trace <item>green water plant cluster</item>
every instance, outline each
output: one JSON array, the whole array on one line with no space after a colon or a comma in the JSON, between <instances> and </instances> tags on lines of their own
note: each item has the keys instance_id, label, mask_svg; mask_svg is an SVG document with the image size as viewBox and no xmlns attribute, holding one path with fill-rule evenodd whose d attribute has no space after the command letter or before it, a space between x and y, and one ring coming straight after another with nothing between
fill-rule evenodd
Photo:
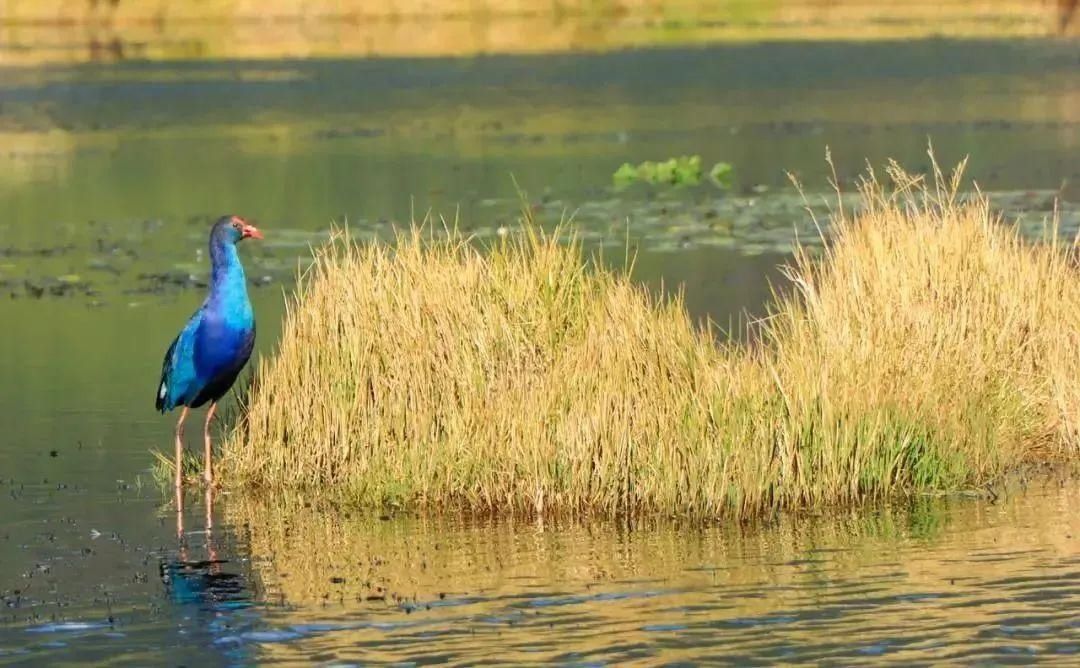
<instances>
[{"instance_id":1,"label":"green water plant cluster","mask_svg":"<svg viewBox=\"0 0 1080 668\"><path fill-rule=\"evenodd\" d=\"M703 179L702 160L699 155L674 157L663 161L645 161L638 164L624 163L613 173L613 180L616 188L623 188L636 183L647 183L653 185L671 185L675 186L696 185ZM718 187L726 189L732 185L734 170L730 163L718 162L709 171L707 176Z\"/></svg>"}]
</instances>

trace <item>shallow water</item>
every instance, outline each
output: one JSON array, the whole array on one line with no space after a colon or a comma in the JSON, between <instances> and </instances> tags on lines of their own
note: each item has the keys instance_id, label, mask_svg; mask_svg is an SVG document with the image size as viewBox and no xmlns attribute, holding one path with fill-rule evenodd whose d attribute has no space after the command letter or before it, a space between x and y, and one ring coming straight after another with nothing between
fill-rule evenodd
<instances>
[{"instance_id":1,"label":"shallow water","mask_svg":"<svg viewBox=\"0 0 1080 668\"><path fill-rule=\"evenodd\" d=\"M21 566L1 592L6 609L0 627L0 656L4 660L106 659L125 651L127 663L142 664L166 653L174 663L477 663L774 662L1030 663L1033 659L1072 663L1080 652L1080 626L1074 612L1080 601L1080 529L1073 511L1080 499L1076 481L1043 483L994 501L923 499L912 506L868 508L755 526L692 527L652 524L487 521L405 516L349 515L308 508L281 499L217 498L208 519L206 498L189 496L179 541L174 507L158 508L157 491L116 485L114 489L57 489L59 478L47 483L8 482L0 506L11 521L5 526L0 556ZM51 509L79 505L42 521Z\"/></svg>"},{"instance_id":2,"label":"shallow water","mask_svg":"<svg viewBox=\"0 0 1080 668\"><path fill-rule=\"evenodd\" d=\"M619 262L626 246L638 251L635 274L654 287L684 285L691 313L726 323L744 311L759 312L793 239L814 230L783 171L795 171L814 193L826 191L828 145L846 190L864 162L892 156L923 168L928 136L946 166L970 153L972 175L1029 234L1037 235L1055 194L1080 200L1080 49L1071 42L942 42L754 45L581 55L434 60L203 62L0 69L0 574L0 663L106 659L142 665L167 657L175 663L454 661L603 663L679 661L790 662L1073 662L1078 649L1075 481L990 501L957 499L839 513L760 527L680 527L473 522L416 517L345 516L238 497L217 498L209 523L201 493L187 499L180 542L174 499L163 497L150 479L151 451L169 449L172 420L151 409L162 351L202 294L206 225L229 210L258 219L268 240L243 246L259 323L259 352L272 348L285 289L300 257L342 216L364 238L385 238L415 210L454 215L481 239L494 239L521 206L511 173L544 224L572 211L590 247ZM686 153L736 165L735 188L613 188L611 175L620 164ZM1075 234L1080 212L1062 205L1063 234Z\"/></svg>"}]
</instances>

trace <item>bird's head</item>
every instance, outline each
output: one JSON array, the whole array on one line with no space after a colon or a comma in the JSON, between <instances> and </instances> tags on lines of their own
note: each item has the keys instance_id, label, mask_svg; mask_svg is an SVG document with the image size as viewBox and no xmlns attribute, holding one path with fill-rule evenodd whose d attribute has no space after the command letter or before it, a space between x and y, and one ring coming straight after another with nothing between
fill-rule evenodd
<instances>
[{"instance_id":1,"label":"bird's head","mask_svg":"<svg viewBox=\"0 0 1080 668\"><path fill-rule=\"evenodd\" d=\"M228 215L220 218L215 224L211 233L212 240L234 244L246 238L263 239L263 235L261 231L243 218L233 215Z\"/></svg>"}]
</instances>

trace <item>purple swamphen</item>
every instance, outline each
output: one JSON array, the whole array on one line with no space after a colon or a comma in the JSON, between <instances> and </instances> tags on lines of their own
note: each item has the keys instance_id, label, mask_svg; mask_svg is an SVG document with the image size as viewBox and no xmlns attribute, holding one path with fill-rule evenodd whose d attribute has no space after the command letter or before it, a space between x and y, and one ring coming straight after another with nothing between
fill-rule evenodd
<instances>
[{"instance_id":1,"label":"purple swamphen","mask_svg":"<svg viewBox=\"0 0 1080 668\"><path fill-rule=\"evenodd\" d=\"M235 244L246 238L262 239L264 235L255 227L238 216L224 216L215 223L210 234L209 247L212 266L209 294L169 347L164 358L161 378L156 397L156 408L163 413L179 406L183 407L176 428L175 437L176 459L176 487L180 489L182 482L183 425L189 410L210 403L204 427L205 460L204 477L208 485L213 482L210 424L215 412L218 400L228 391L251 355L255 338L255 321L247 290L245 275Z\"/></svg>"}]
</instances>

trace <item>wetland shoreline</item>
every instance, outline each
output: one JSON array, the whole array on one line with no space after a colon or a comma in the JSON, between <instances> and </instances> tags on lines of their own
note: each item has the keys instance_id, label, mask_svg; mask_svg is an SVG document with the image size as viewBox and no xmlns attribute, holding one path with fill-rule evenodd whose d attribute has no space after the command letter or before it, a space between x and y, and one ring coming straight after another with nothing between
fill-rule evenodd
<instances>
[{"instance_id":1,"label":"wetland shoreline","mask_svg":"<svg viewBox=\"0 0 1080 668\"><path fill-rule=\"evenodd\" d=\"M434 57L535 53L598 52L654 46L779 41L852 41L945 38L1038 38L1075 32L1075 4L1023 1L928 3L852 0L824 3L808 0L783 0L765 3L720 3L690 0L675 3L646 0L563 1L521 0L510 9L497 2L395 0L376 7L357 0L280 0L258 4L221 0L189 6L155 0L127 0L107 3L61 2L12 2L5 6L0 64L42 64L142 60L254 59L411 56Z\"/></svg>"}]
</instances>

